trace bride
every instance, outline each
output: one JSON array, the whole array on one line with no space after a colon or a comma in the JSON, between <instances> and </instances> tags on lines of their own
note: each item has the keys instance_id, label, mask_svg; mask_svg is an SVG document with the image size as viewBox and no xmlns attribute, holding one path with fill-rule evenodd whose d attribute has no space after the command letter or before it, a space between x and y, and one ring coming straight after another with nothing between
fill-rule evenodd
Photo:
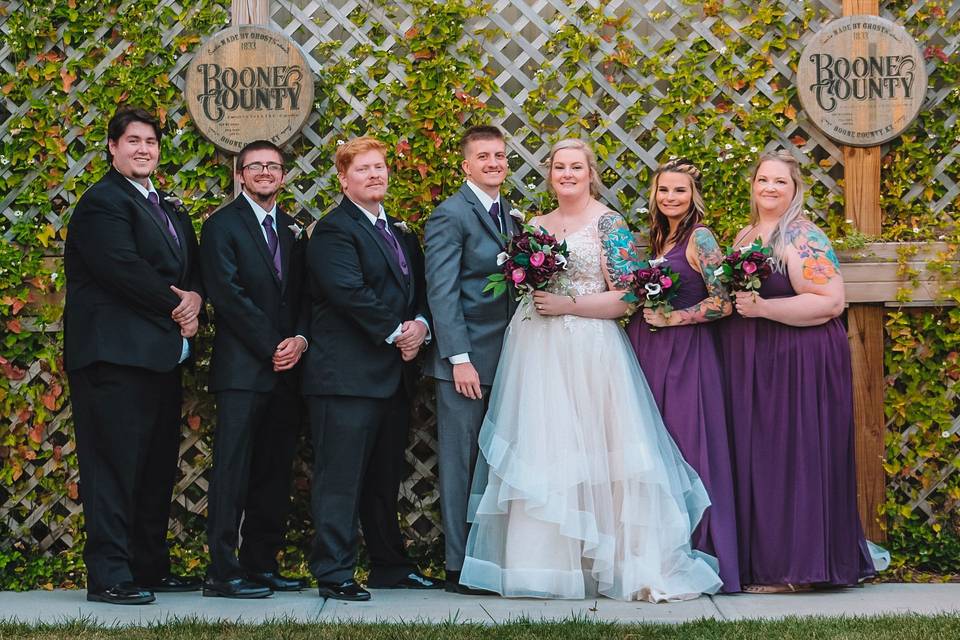
<instances>
[{"instance_id":1,"label":"bride","mask_svg":"<svg viewBox=\"0 0 960 640\"><path fill-rule=\"evenodd\" d=\"M618 278L629 271L636 249L623 219L595 199L600 183L593 149L579 139L560 140L550 152L548 182L558 201L557 209L531 221L567 243L570 254L564 278L520 305L508 328L479 442L482 458L478 463L468 516L471 525L460 583L510 596L581 599L599 594L618 599L658 602L694 598L721 588L714 558L691 549L690 536L709 502L703 485L668 435L627 338L615 320L627 312Z\"/></svg>"}]
</instances>

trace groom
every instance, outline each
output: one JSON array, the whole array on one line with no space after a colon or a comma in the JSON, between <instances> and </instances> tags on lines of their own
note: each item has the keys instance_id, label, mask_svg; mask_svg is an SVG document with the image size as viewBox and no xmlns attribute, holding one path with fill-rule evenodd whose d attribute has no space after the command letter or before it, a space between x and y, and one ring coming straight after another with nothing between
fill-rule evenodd
<instances>
[{"instance_id":1,"label":"groom","mask_svg":"<svg viewBox=\"0 0 960 640\"><path fill-rule=\"evenodd\" d=\"M478 455L478 438L501 349L504 333L515 307L511 294L495 298L483 291L487 276L498 271L497 255L505 249L505 238L519 231L518 225L509 214L510 205L500 192L508 171L505 141L502 132L494 126L476 126L468 129L461 141L465 183L456 193L437 207L429 218L425 230L425 246L427 297L433 317L436 347L428 359L425 372L435 378L438 426L441 512L445 539L446 591L475 595L478 591L459 584L459 575L463 564L468 528L466 517L472 476Z\"/></svg>"}]
</instances>

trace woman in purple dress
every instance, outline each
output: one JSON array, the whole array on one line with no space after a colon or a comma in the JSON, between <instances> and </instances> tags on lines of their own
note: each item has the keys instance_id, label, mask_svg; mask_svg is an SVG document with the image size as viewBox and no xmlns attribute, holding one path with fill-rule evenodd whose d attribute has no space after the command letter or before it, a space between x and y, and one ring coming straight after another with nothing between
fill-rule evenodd
<instances>
[{"instance_id":1,"label":"woman in purple dress","mask_svg":"<svg viewBox=\"0 0 960 640\"><path fill-rule=\"evenodd\" d=\"M731 304L726 292L714 273L722 261L723 255L713 234L702 223L704 205L700 190L700 171L688 159L678 159L662 164L653 175L650 202L650 253L680 275L680 287L672 305L675 310L666 315L659 310L646 309L628 324L627 332L666 426L685 459L700 475L712 503L693 535L692 543L695 548L717 557L724 593L740 591L733 484L721 369L713 321L730 314Z\"/></svg>"},{"instance_id":2,"label":"woman in purple dress","mask_svg":"<svg viewBox=\"0 0 960 640\"><path fill-rule=\"evenodd\" d=\"M823 586L849 586L874 573L858 514L855 478L851 359L846 331L839 317L844 309L844 288L836 256L826 235L803 214L803 183L797 161L785 151L761 155L752 177L751 223L736 236L735 247L761 240L773 249L774 270L757 292L736 292L734 302L736 314L724 322L720 332L728 398L728 419L732 428L740 569L745 591L755 593L783 593Z\"/></svg>"}]
</instances>

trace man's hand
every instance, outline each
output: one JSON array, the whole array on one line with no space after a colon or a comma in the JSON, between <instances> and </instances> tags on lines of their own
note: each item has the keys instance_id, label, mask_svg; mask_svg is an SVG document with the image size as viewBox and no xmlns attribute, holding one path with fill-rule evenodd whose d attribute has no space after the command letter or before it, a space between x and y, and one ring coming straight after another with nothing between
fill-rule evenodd
<instances>
[{"instance_id":1,"label":"man's hand","mask_svg":"<svg viewBox=\"0 0 960 640\"><path fill-rule=\"evenodd\" d=\"M195 336L198 330L199 326L199 322L195 317L193 320L180 324L181 332L181 336L185 338L191 338Z\"/></svg>"},{"instance_id":2,"label":"man's hand","mask_svg":"<svg viewBox=\"0 0 960 640\"><path fill-rule=\"evenodd\" d=\"M425 340L427 333L427 329L426 325L418 320L407 320L401 326L401 333L393 343L402 351L418 350Z\"/></svg>"},{"instance_id":3,"label":"man's hand","mask_svg":"<svg viewBox=\"0 0 960 640\"><path fill-rule=\"evenodd\" d=\"M192 291L185 291L171 285L170 288L181 300L177 307L172 311L171 315L172 319L183 327L185 323L195 321L199 314L202 303L202 299L200 295Z\"/></svg>"},{"instance_id":4,"label":"man's hand","mask_svg":"<svg viewBox=\"0 0 960 640\"><path fill-rule=\"evenodd\" d=\"M307 346L305 340L299 336L295 336L284 339L280 342L276 349L272 359L274 371L285 371L290 369L296 365Z\"/></svg>"},{"instance_id":5,"label":"man's hand","mask_svg":"<svg viewBox=\"0 0 960 640\"><path fill-rule=\"evenodd\" d=\"M419 351L419 347L415 347L411 349L401 349L401 357L403 361L408 362L414 359L417 355Z\"/></svg>"},{"instance_id":6,"label":"man's hand","mask_svg":"<svg viewBox=\"0 0 960 640\"><path fill-rule=\"evenodd\" d=\"M463 363L452 365L455 388L458 393L470 399L477 400L482 399L482 392L478 373L471 362Z\"/></svg>"}]
</instances>

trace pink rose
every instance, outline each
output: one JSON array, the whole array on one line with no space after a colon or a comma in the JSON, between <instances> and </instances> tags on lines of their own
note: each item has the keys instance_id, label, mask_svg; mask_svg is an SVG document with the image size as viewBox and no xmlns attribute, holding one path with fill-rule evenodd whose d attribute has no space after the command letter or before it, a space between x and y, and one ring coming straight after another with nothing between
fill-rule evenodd
<instances>
[{"instance_id":1,"label":"pink rose","mask_svg":"<svg viewBox=\"0 0 960 640\"><path fill-rule=\"evenodd\" d=\"M667 289L671 287L673 283L669 277L665 276L660 276L660 283L663 289Z\"/></svg>"},{"instance_id":2,"label":"pink rose","mask_svg":"<svg viewBox=\"0 0 960 640\"><path fill-rule=\"evenodd\" d=\"M519 284L523 282L526 278L526 274L523 268L515 268L511 273L511 278L514 284Z\"/></svg>"},{"instance_id":3,"label":"pink rose","mask_svg":"<svg viewBox=\"0 0 960 640\"><path fill-rule=\"evenodd\" d=\"M743 262L743 271L748 274L752 274L757 271L757 266L754 262L748 261Z\"/></svg>"},{"instance_id":4,"label":"pink rose","mask_svg":"<svg viewBox=\"0 0 960 640\"><path fill-rule=\"evenodd\" d=\"M545 253L539 251L532 254L529 259L531 266L536 267L540 267L544 263L545 259Z\"/></svg>"}]
</instances>

